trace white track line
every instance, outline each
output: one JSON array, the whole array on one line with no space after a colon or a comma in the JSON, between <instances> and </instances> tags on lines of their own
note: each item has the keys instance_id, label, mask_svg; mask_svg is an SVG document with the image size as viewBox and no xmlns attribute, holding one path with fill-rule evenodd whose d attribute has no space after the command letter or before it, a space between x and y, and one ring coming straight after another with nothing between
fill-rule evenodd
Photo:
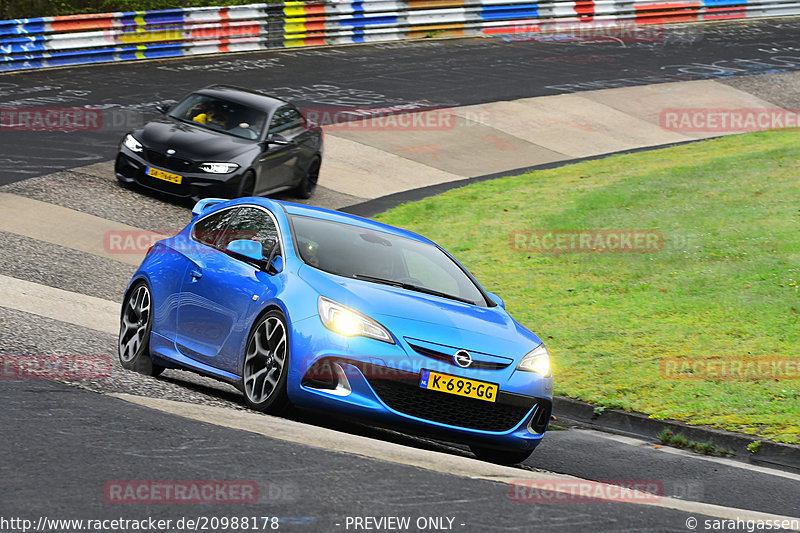
<instances>
[{"instance_id":1,"label":"white track line","mask_svg":"<svg viewBox=\"0 0 800 533\"><path fill-rule=\"evenodd\" d=\"M0 302L0 306L60 321L116 336L119 332L119 322L120 304L99 298L47 286L11 277L0 275L0 292L3 296Z\"/></svg>"},{"instance_id":2,"label":"white track line","mask_svg":"<svg viewBox=\"0 0 800 533\"><path fill-rule=\"evenodd\" d=\"M713 457L702 455L696 453L667 446L662 446L652 451L657 452L666 453L683 457L720 464L729 467L738 468L763 474L786 478L796 481L800 481L800 474L794 473L753 464L745 463L722 457ZM653 444L643 440L625 436L606 433L597 430L579 429L572 429L571 431L586 433L594 437L610 440L633 446L646 447L653 450Z\"/></svg>"},{"instance_id":3,"label":"white track line","mask_svg":"<svg viewBox=\"0 0 800 533\"><path fill-rule=\"evenodd\" d=\"M135 266L139 265L145 253L113 253L108 243L111 236L130 235L148 237L154 233L64 207L7 193L0 193L0 230L69 248Z\"/></svg>"}]
</instances>

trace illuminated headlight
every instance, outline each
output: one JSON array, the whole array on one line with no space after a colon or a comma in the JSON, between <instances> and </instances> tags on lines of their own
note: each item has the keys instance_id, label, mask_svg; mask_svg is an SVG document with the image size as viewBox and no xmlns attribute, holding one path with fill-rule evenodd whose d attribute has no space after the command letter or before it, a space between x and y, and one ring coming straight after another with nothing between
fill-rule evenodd
<instances>
[{"instance_id":1,"label":"illuminated headlight","mask_svg":"<svg viewBox=\"0 0 800 533\"><path fill-rule=\"evenodd\" d=\"M207 162L200 165L200 169L204 171L209 173L220 174L224 174L232 172L239 168L239 165L234 163L225 163Z\"/></svg>"},{"instance_id":2,"label":"illuminated headlight","mask_svg":"<svg viewBox=\"0 0 800 533\"><path fill-rule=\"evenodd\" d=\"M541 344L524 356L518 365L517 370L532 372L539 374L544 377L548 377L551 373L550 364L550 356L544 344Z\"/></svg>"},{"instance_id":3,"label":"illuminated headlight","mask_svg":"<svg viewBox=\"0 0 800 533\"><path fill-rule=\"evenodd\" d=\"M347 337L362 336L393 344L394 340L387 330L377 322L362 314L348 308L332 300L319 296L318 307L321 320L325 327L334 332Z\"/></svg>"},{"instance_id":4,"label":"illuminated headlight","mask_svg":"<svg viewBox=\"0 0 800 533\"><path fill-rule=\"evenodd\" d=\"M143 151L143 148L140 142L135 139L131 134L127 134L123 141L124 146L131 150L131 151L139 153Z\"/></svg>"}]
</instances>

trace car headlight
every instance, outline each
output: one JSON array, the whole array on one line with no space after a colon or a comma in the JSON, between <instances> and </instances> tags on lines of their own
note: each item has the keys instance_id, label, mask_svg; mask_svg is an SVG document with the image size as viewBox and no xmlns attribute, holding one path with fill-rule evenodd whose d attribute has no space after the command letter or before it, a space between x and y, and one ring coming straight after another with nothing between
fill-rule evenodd
<instances>
[{"instance_id":1,"label":"car headlight","mask_svg":"<svg viewBox=\"0 0 800 533\"><path fill-rule=\"evenodd\" d=\"M526 355L525 355L517 366L517 370L532 372L539 374L544 377L548 377L551 373L549 352L547 350L543 342Z\"/></svg>"},{"instance_id":2,"label":"car headlight","mask_svg":"<svg viewBox=\"0 0 800 533\"><path fill-rule=\"evenodd\" d=\"M320 296L318 300L318 307L321 320L325 327L334 332L347 337L362 336L393 344L394 340L387 330L377 322L366 316L325 297Z\"/></svg>"},{"instance_id":3,"label":"car headlight","mask_svg":"<svg viewBox=\"0 0 800 533\"><path fill-rule=\"evenodd\" d=\"M143 147L139 141L134 138L131 134L127 134L123 141L124 146L131 150L131 151L139 153L143 151Z\"/></svg>"},{"instance_id":4,"label":"car headlight","mask_svg":"<svg viewBox=\"0 0 800 533\"><path fill-rule=\"evenodd\" d=\"M209 173L220 174L224 174L232 172L239 168L239 164L231 163L205 162L200 165L200 169L204 171Z\"/></svg>"}]
</instances>

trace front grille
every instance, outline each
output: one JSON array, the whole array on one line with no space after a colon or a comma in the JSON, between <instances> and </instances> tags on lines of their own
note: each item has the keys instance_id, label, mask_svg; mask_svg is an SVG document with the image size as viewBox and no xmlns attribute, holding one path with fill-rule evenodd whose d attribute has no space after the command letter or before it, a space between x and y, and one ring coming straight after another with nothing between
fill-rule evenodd
<instances>
[{"instance_id":1,"label":"front grille","mask_svg":"<svg viewBox=\"0 0 800 533\"><path fill-rule=\"evenodd\" d=\"M500 432L511 430L519 424L539 400L535 398L502 392L498 394L497 401L492 403L420 388L417 374L404 373L403 379L377 379L368 377L369 383L383 402L391 408L401 413L436 422L469 429Z\"/></svg>"},{"instance_id":2,"label":"front grille","mask_svg":"<svg viewBox=\"0 0 800 533\"><path fill-rule=\"evenodd\" d=\"M454 362L452 354L448 354L420 346L409 342L410 347L417 352L428 357L448 363L457 366ZM498 370L503 369L509 366L510 362L500 362L480 361L473 358L472 362L469 368L472 369Z\"/></svg>"},{"instance_id":3,"label":"front grille","mask_svg":"<svg viewBox=\"0 0 800 533\"><path fill-rule=\"evenodd\" d=\"M194 164L191 160L184 159L176 157L168 156L157 151L148 149L146 152L146 160L155 166L178 172L188 172L192 171Z\"/></svg>"}]
</instances>

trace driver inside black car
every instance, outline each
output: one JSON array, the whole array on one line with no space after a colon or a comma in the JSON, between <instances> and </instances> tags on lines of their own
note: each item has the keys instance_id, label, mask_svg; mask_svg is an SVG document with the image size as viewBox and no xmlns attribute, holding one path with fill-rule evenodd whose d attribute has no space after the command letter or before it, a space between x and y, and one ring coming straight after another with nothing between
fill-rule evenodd
<instances>
[{"instance_id":1,"label":"driver inside black car","mask_svg":"<svg viewBox=\"0 0 800 533\"><path fill-rule=\"evenodd\" d=\"M219 106L211 106L204 109L199 109L200 113L196 114L192 119L194 121L204 125L212 125L223 129L227 129L227 124L228 120L227 113Z\"/></svg>"}]
</instances>

